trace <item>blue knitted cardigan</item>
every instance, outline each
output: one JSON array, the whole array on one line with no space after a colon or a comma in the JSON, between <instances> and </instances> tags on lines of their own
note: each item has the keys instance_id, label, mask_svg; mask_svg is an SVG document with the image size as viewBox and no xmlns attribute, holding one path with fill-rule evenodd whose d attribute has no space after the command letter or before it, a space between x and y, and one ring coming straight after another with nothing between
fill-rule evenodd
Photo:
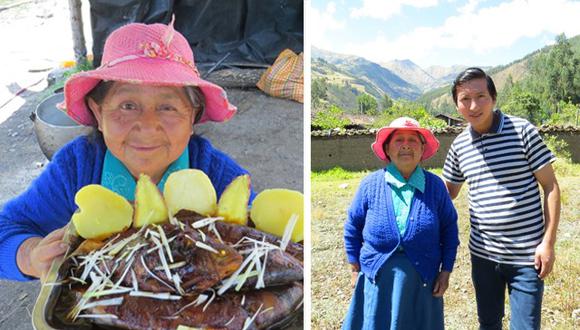
<instances>
[{"instance_id":1,"label":"blue knitted cardigan","mask_svg":"<svg viewBox=\"0 0 580 330\"><path fill-rule=\"evenodd\" d=\"M25 192L5 204L4 208L0 213L0 278L23 281L34 279L21 273L17 266L16 259L17 250L23 241L34 236L45 236L49 233L66 225L77 208L74 199L76 192L85 185L100 183L102 170L106 147L101 137L79 137L68 144L56 153L53 159L39 177L35 179ZM229 183L236 177L248 172L219 150L213 148L207 139L194 135L189 142L189 150L190 168L199 169L206 173L215 187L218 198ZM250 202L256 194L252 191Z\"/></svg>"},{"instance_id":2,"label":"blue knitted cardigan","mask_svg":"<svg viewBox=\"0 0 580 330\"><path fill-rule=\"evenodd\" d=\"M401 245L410 260L424 281L432 281L441 270L452 271L459 243L456 211L452 203L442 180L434 174L424 170L426 180L424 194L416 189L412 202L406 230L402 238L397 228L392 201L392 190L384 178L385 168L372 173L363 179L352 202L344 228L344 236L346 252L349 264L360 263L361 271L370 279L374 280L379 269L395 250Z\"/></svg>"}]
</instances>

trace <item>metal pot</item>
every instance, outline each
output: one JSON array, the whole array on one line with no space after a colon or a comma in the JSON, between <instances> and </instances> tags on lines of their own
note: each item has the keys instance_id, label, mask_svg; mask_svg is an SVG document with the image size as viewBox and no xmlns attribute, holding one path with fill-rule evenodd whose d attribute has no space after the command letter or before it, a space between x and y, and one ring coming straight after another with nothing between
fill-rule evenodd
<instances>
[{"instance_id":1,"label":"metal pot","mask_svg":"<svg viewBox=\"0 0 580 330\"><path fill-rule=\"evenodd\" d=\"M77 123L67 116L65 112L57 108L56 105L64 100L64 93L57 93L47 98L40 103L30 117L34 124L34 129L38 143L44 155L50 160L55 152L70 141L79 136L90 134L94 129L93 127L83 126Z\"/></svg>"}]
</instances>

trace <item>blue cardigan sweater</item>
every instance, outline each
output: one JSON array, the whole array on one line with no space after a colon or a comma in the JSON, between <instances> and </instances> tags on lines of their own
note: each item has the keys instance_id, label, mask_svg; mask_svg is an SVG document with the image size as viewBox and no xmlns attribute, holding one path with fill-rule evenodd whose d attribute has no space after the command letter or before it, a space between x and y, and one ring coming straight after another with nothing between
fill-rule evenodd
<instances>
[{"instance_id":1,"label":"blue cardigan sweater","mask_svg":"<svg viewBox=\"0 0 580 330\"><path fill-rule=\"evenodd\" d=\"M369 278L374 280L379 269L400 244L417 271L425 281L433 280L440 270L451 271L455 261L457 248L459 244L457 221L457 214L442 180L434 174L424 170L425 176L425 193L416 190L413 197L406 230L402 238L399 233L395 219L390 186L386 182L384 177L385 169L381 169L364 178L361 183L349 210L344 229L344 235L347 258L349 263L360 263L361 271Z\"/></svg>"},{"instance_id":2,"label":"blue cardigan sweater","mask_svg":"<svg viewBox=\"0 0 580 330\"><path fill-rule=\"evenodd\" d=\"M21 273L17 266L16 259L17 250L23 241L34 236L45 236L49 233L66 225L77 208L74 199L76 192L85 185L100 183L106 147L101 137L82 137L74 140L59 150L43 172L29 187L25 192L8 202L0 213L0 278L24 281L34 279ZM225 154L218 150L213 148L207 139L194 135L189 141L189 150L190 168L199 169L206 173L214 185L218 198L229 183L237 176L248 173ZM256 194L252 191L250 202Z\"/></svg>"}]
</instances>

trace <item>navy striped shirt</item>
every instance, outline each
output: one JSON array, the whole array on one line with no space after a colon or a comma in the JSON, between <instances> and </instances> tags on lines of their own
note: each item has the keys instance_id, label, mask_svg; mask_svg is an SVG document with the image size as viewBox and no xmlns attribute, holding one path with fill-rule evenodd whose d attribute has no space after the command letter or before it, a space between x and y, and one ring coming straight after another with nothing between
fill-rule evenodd
<instances>
[{"instance_id":1,"label":"navy striped shirt","mask_svg":"<svg viewBox=\"0 0 580 330\"><path fill-rule=\"evenodd\" d=\"M471 227L469 244L470 252L479 257L507 264L533 265L536 247L541 243L544 232L544 220L538 183L534 176L534 172L555 161L555 157L542 140L536 128L527 120L503 114L497 109L494 114L495 120L490 133L480 135L469 127L457 136L448 152L443 171L443 176L446 181L457 184L467 181L469 188L469 207Z\"/></svg>"}]
</instances>

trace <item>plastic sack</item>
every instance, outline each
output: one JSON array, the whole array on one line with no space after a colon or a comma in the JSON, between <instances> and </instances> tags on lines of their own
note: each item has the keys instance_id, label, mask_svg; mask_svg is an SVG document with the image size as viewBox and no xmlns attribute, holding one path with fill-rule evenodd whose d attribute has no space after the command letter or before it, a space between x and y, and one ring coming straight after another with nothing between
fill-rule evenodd
<instances>
[{"instance_id":1,"label":"plastic sack","mask_svg":"<svg viewBox=\"0 0 580 330\"><path fill-rule=\"evenodd\" d=\"M258 88L271 96L290 99L298 102L303 103L304 93L304 69L303 53L297 54L289 49L284 49L276 59L273 65L272 64L262 76L257 84Z\"/></svg>"}]
</instances>

